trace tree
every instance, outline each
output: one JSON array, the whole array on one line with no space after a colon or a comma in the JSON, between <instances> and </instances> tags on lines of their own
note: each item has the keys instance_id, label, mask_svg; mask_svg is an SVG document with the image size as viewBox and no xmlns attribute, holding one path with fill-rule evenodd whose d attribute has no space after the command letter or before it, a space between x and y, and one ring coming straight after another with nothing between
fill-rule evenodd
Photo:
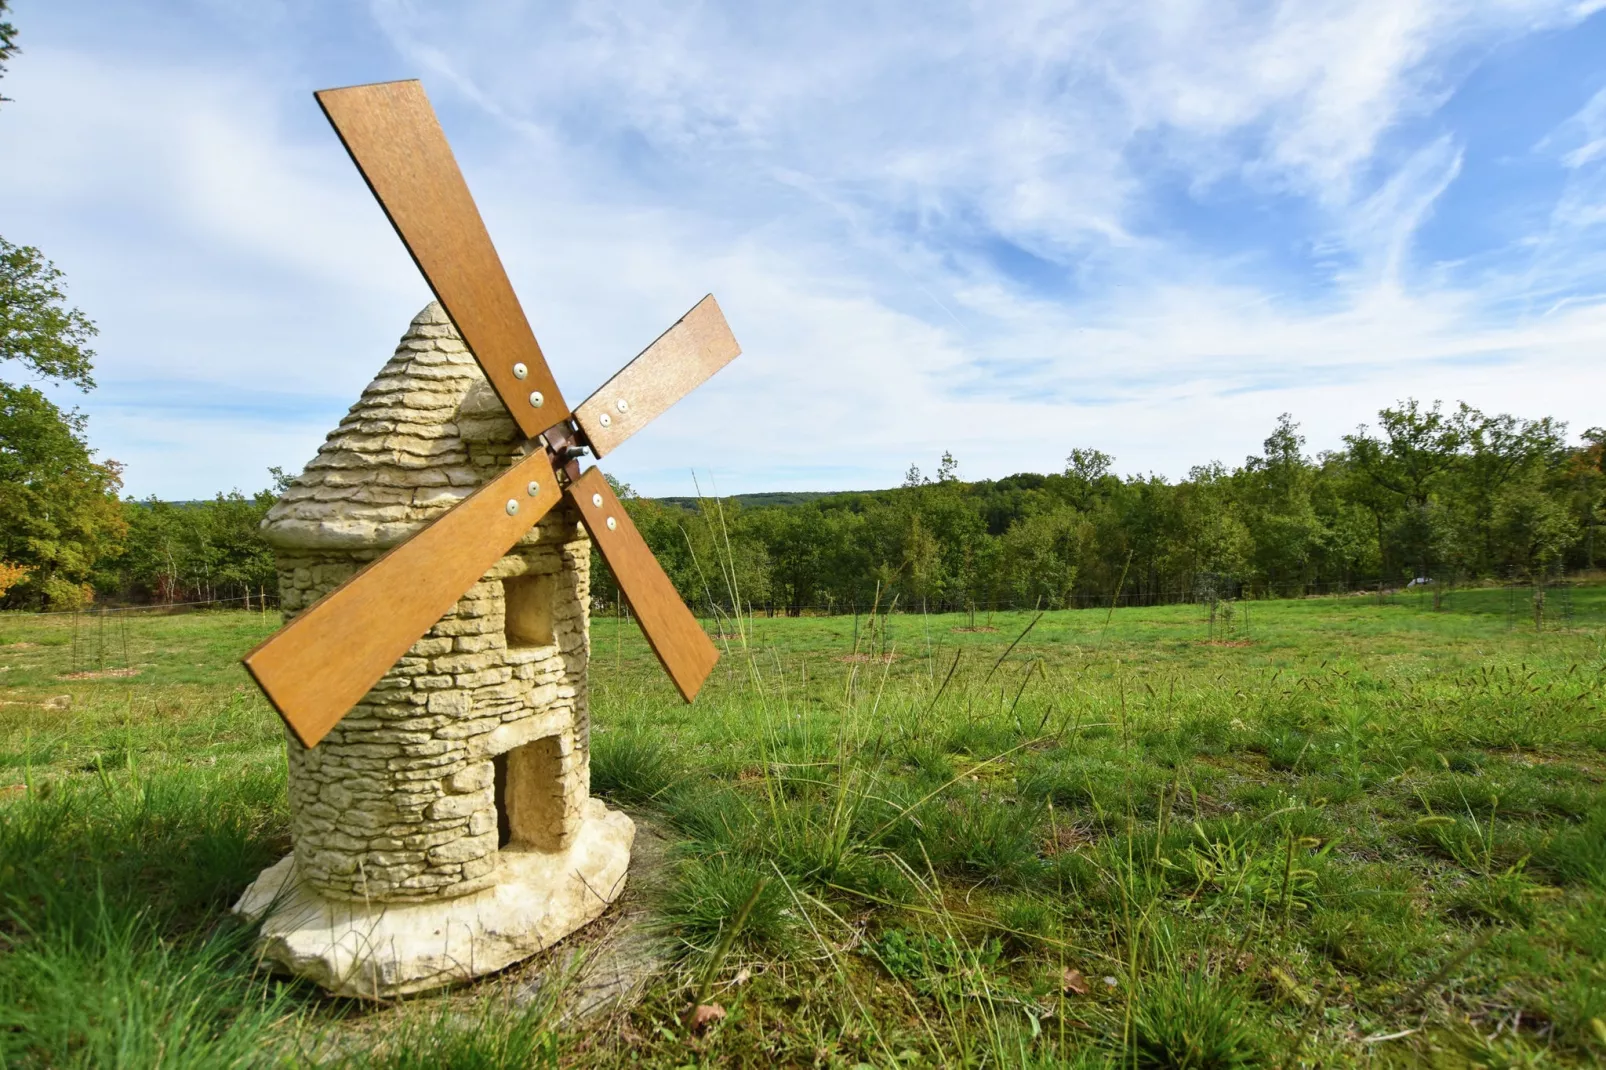
<instances>
[{"instance_id":1,"label":"tree","mask_svg":"<svg viewBox=\"0 0 1606 1070\"><path fill-rule=\"evenodd\" d=\"M1597 531L1606 521L1606 428L1591 427L1582 434L1583 446L1573 453L1568 463L1567 474L1576 524L1580 530L1578 563L1587 569L1595 568L1598 560Z\"/></svg>"},{"instance_id":2,"label":"tree","mask_svg":"<svg viewBox=\"0 0 1606 1070\"><path fill-rule=\"evenodd\" d=\"M1510 485L1503 491L1495 504L1493 520L1505 564L1511 574L1532 580L1555 570L1567 548L1577 539L1576 525L1564 505L1545 493L1537 480L1529 479Z\"/></svg>"},{"instance_id":3,"label":"tree","mask_svg":"<svg viewBox=\"0 0 1606 1070\"><path fill-rule=\"evenodd\" d=\"M123 503L128 535L113 575L102 569L96 585L162 603L239 597L277 586L273 551L261 534L260 525L277 496L274 491L262 491L249 498L235 491L206 502L170 503L151 498L146 501Z\"/></svg>"},{"instance_id":4,"label":"tree","mask_svg":"<svg viewBox=\"0 0 1606 1070\"><path fill-rule=\"evenodd\" d=\"M1380 437L1371 437L1363 424L1355 434L1343 437L1360 474L1376 488L1398 498L1404 509L1394 525L1394 540L1420 575L1427 575L1431 563L1442 551L1446 530L1440 510L1436 509L1433 494L1442 474L1455 463L1464 437L1461 427L1442 412L1439 401L1425 411L1415 399L1409 399L1398 408L1379 410ZM1385 536L1381 512L1374 509L1378 514L1380 554Z\"/></svg>"},{"instance_id":5,"label":"tree","mask_svg":"<svg viewBox=\"0 0 1606 1070\"><path fill-rule=\"evenodd\" d=\"M1463 447L1463 459L1458 468L1460 486L1455 497L1470 513L1475 532L1469 540L1476 548L1475 559L1470 562L1473 572L1485 569L1497 560L1494 517L1497 502L1507 484L1540 466L1564 456L1565 426L1549 418L1523 420L1508 414L1489 415L1462 403L1453 419Z\"/></svg>"},{"instance_id":6,"label":"tree","mask_svg":"<svg viewBox=\"0 0 1606 1070\"><path fill-rule=\"evenodd\" d=\"M1260 580L1273 589L1287 589L1291 583L1305 584L1315 579L1313 566L1326 532L1311 503L1311 488L1316 471L1303 454L1304 440L1290 414L1284 412L1263 445L1264 455L1247 458L1240 474L1247 525L1253 540L1253 561Z\"/></svg>"},{"instance_id":7,"label":"tree","mask_svg":"<svg viewBox=\"0 0 1606 1070\"><path fill-rule=\"evenodd\" d=\"M1083 544L1090 534L1090 524L1070 506L1061 505L1033 515L1012 527L1002 539L1003 570L1007 589L1018 604L1057 608L1069 605L1076 581Z\"/></svg>"},{"instance_id":8,"label":"tree","mask_svg":"<svg viewBox=\"0 0 1606 1070\"><path fill-rule=\"evenodd\" d=\"M117 555L126 526L116 494L121 485L120 468L114 461L96 462L84 436L86 419L79 412L63 412L38 389L0 381L0 561L27 568L27 578L9 587L6 599L69 609L93 597L88 580L100 559ZM14 246L0 237L0 363L17 360L37 375L90 389L92 353L85 344L96 330L82 312L65 306L60 272L34 248ZM5 27L5 48L11 48L13 29Z\"/></svg>"},{"instance_id":9,"label":"tree","mask_svg":"<svg viewBox=\"0 0 1606 1070\"><path fill-rule=\"evenodd\" d=\"M34 247L13 245L0 236L0 363L16 360L40 376L70 382L86 391L94 385L91 376L93 353L86 344L98 332L94 324L77 309L65 306L65 295L61 287L62 273Z\"/></svg>"},{"instance_id":10,"label":"tree","mask_svg":"<svg viewBox=\"0 0 1606 1070\"><path fill-rule=\"evenodd\" d=\"M6 592L26 578L32 570L24 566L10 565L0 562L0 598L3 598Z\"/></svg>"},{"instance_id":11,"label":"tree","mask_svg":"<svg viewBox=\"0 0 1606 1070\"><path fill-rule=\"evenodd\" d=\"M85 418L76 412L65 413L35 388L0 383L0 560L29 568L29 576L7 593L8 602L74 608L93 597L88 581L98 561L117 553L127 528L116 493L121 487L120 467L114 462L97 463L83 435Z\"/></svg>"},{"instance_id":12,"label":"tree","mask_svg":"<svg viewBox=\"0 0 1606 1070\"><path fill-rule=\"evenodd\" d=\"M20 51L15 42L17 33L15 26L2 18L9 8L9 0L0 0L0 77L4 74L6 68L5 64L12 56ZM4 96L0 96L0 102L8 100ZM0 587L0 594L4 589Z\"/></svg>"}]
</instances>

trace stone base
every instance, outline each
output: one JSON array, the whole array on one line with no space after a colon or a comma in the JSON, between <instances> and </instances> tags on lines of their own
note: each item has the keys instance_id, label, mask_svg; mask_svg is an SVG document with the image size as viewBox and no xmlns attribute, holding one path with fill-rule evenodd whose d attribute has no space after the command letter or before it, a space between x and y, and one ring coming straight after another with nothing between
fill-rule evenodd
<instances>
[{"instance_id":1,"label":"stone base","mask_svg":"<svg viewBox=\"0 0 1606 1070\"><path fill-rule=\"evenodd\" d=\"M335 995L383 1000L460 982L495 972L542 950L598 917L623 890L635 828L629 817L590 798L573 845L562 851L502 850L494 886L453 899L412 903L359 903L326 899L297 877L293 854L263 872L232 909L250 921L263 918L258 954L297 975L312 979Z\"/></svg>"}]
</instances>

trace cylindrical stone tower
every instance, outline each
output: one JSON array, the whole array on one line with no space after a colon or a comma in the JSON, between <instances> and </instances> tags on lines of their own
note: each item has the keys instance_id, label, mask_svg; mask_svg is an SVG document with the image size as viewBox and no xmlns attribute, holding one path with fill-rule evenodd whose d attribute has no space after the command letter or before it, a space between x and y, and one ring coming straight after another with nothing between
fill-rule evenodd
<instances>
[{"instance_id":1,"label":"cylindrical stone tower","mask_svg":"<svg viewBox=\"0 0 1606 1070\"><path fill-rule=\"evenodd\" d=\"M573 850L589 818L626 828L623 857L628 859L628 819L588 801L588 721L587 700L589 540L566 498L464 595L314 749L287 735L293 871L303 896L366 906L437 903L487 892ZM282 609L292 617L505 469L524 452L524 441L438 304L432 303L415 318L393 357L268 514L262 530L276 552ZM442 980L406 979L407 968L373 971L352 954L361 984L326 980L341 967L327 955L308 971L331 988L366 995L418 990ZM306 948L272 949L267 952L295 969ZM613 894L601 894L580 923L599 912ZM489 961L481 934L480 966ZM540 939L552 939L550 918Z\"/></svg>"}]
</instances>

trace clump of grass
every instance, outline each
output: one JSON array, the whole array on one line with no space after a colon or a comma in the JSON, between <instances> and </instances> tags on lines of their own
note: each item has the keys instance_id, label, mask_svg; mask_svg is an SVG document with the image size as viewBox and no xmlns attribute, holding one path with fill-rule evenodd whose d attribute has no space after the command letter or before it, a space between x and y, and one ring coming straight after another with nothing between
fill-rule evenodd
<instances>
[{"instance_id":1,"label":"clump of grass","mask_svg":"<svg viewBox=\"0 0 1606 1070\"><path fill-rule=\"evenodd\" d=\"M1511 924L1525 926L1532 923L1535 915L1534 900L1541 890L1525 877L1522 865L1516 865L1502 872L1470 880L1450 897L1447 908L1451 915L1473 921Z\"/></svg>"},{"instance_id":2,"label":"clump of grass","mask_svg":"<svg viewBox=\"0 0 1606 1070\"><path fill-rule=\"evenodd\" d=\"M994 905L993 912L1000 926L1002 938L1011 950L1024 953L1038 950L1046 940L1052 940L1060 935L1063 923L1059 912L1053 904L1038 894L1015 894L1004 897Z\"/></svg>"},{"instance_id":3,"label":"clump of grass","mask_svg":"<svg viewBox=\"0 0 1606 1070\"><path fill-rule=\"evenodd\" d=\"M751 861L723 854L710 858L691 857L680 860L664 897L663 924L690 955L709 956L735 924L745 907L747 913L733 942L757 954L785 956L797 947L800 918L784 885Z\"/></svg>"},{"instance_id":4,"label":"clump of grass","mask_svg":"<svg viewBox=\"0 0 1606 1070\"><path fill-rule=\"evenodd\" d=\"M592 791L623 803L641 805L657 802L687 776L673 748L662 738L638 728L618 731L592 733L590 754Z\"/></svg>"},{"instance_id":5,"label":"clump of grass","mask_svg":"<svg viewBox=\"0 0 1606 1070\"><path fill-rule=\"evenodd\" d=\"M1434 949L1431 939L1426 938L1421 927L1387 921L1365 912L1319 915L1311 920L1308 927L1312 944L1337 966L1360 977L1379 980L1410 974L1413 963L1424 962Z\"/></svg>"},{"instance_id":6,"label":"clump of grass","mask_svg":"<svg viewBox=\"0 0 1606 1070\"><path fill-rule=\"evenodd\" d=\"M1151 818L1157 815L1162 791L1172 779L1168 771L1147 762L1134 762L1128 755L1095 753L1071 755L1035 771L1021 786L1022 796L1050 801L1057 807L1088 807L1101 815L1124 815L1129 812L1140 817Z\"/></svg>"},{"instance_id":7,"label":"clump of grass","mask_svg":"<svg viewBox=\"0 0 1606 1070\"><path fill-rule=\"evenodd\" d=\"M1541 840L1534 852L1535 863L1565 881L1579 884L1601 891L1606 891L1606 808L1596 809L1584 822L1563 829Z\"/></svg>"},{"instance_id":8,"label":"clump of grass","mask_svg":"<svg viewBox=\"0 0 1606 1070\"><path fill-rule=\"evenodd\" d=\"M913 768L915 782L935 786L948 782L955 774L954 764L944 748L928 740L917 740L908 744L905 750L905 759Z\"/></svg>"},{"instance_id":9,"label":"clump of grass","mask_svg":"<svg viewBox=\"0 0 1606 1070\"><path fill-rule=\"evenodd\" d=\"M228 924L209 933L167 938L151 916L109 901L102 888L70 925L54 924L29 929L12 913L11 945L0 968L0 1062L7 1065L204 1067L244 1065L280 1044L267 1037L295 1007L286 994L251 973L249 951L253 932Z\"/></svg>"},{"instance_id":10,"label":"clump of grass","mask_svg":"<svg viewBox=\"0 0 1606 1070\"><path fill-rule=\"evenodd\" d=\"M1199 969L1163 973L1142 983L1131 1010L1130 1060L1138 1067L1159 1070L1232 1070L1263 1065L1263 1047L1253 1026L1250 1008L1235 986L1220 977Z\"/></svg>"},{"instance_id":11,"label":"clump of grass","mask_svg":"<svg viewBox=\"0 0 1606 1070\"><path fill-rule=\"evenodd\" d=\"M939 873L1013 885L1031 881L1043 868L1039 853L1041 848L1043 809L1034 803L1020 802L1010 804L983 797L976 788L958 788L902 815L887 831L885 841L917 872L933 867Z\"/></svg>"}]
</instances>

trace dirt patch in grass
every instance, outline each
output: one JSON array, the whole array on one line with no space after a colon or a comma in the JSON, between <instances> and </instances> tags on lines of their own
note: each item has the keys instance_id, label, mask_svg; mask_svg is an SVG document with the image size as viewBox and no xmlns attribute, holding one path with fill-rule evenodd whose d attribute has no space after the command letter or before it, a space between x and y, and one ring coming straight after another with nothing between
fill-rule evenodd
<instances>
[{"instance_id":1,"label":"dirt patch in grass","mask_svg":"<svg viewBox=\"0 0 1606 1070\"><path fill-rule=\"evenodd\" d=\"M998 629L990 626L975 626L973 627L955 627L950 629L951 632L962 634L991 633L997 633Z\"/></svg>"},{"instance_id":2,"label":"dirt patch in grass","mask_svg":"<svg viewBox=\"0 0 1606 1070\"><path fill-rule=\"evenodd\" d=\"M844 663L867 663L872 662L884 664L888 664L903 656L889 652L884 654L858 653L840 656L834 660Z\"/></svg>"},{"instance_id":3,"label":"dirt patch in grass","mask_svg":"<svg viewBox=\"0 0 1606 1070\"><path fill-rule=\"evenodd\" d=\"M24 641L20 641L7 644L0 644L0 650L25 650L36 649L41 645L37 643Z\"/></svg>"},{"instance_id":4,"label":"dirt patch in grass","mask_svg":"<svg viewBox=\"0 0 1606 1070\"><path fill-rule=\"evenodd\" d=\"M1080 850L1092 846L1096 839L1096 833L1093 826L1073 822L1069 823L1055 823L1051 828L1044 844L1044 854L1055 855L1063 852Z\"/></svg>"},{"instance_id":5,"label":"dirt patch in grass","mask_svg":"<svg viewBox=\"0 0 1606 1070\"><path fill-rule=\"evenodd\" d=\"M1254 645L1255 640L1247 639L1241 639L1237 640L1206 640L1200 641L1196 644L1202 646L1225 647L1248 647Z\"/></svg>"},{"instance_id":6,"label":"dirt patch in grass","mask_svg":"<svg viewBox=\"0 0 1606 1070\"><path fill-rule=\"evenodd\" d=\"M136 676L141 672L138 668L118 668L105 670L85 671L66 674L56 677L61 680L80 680L114 678L126 678Z\"/></svg>"}]
</instances>

